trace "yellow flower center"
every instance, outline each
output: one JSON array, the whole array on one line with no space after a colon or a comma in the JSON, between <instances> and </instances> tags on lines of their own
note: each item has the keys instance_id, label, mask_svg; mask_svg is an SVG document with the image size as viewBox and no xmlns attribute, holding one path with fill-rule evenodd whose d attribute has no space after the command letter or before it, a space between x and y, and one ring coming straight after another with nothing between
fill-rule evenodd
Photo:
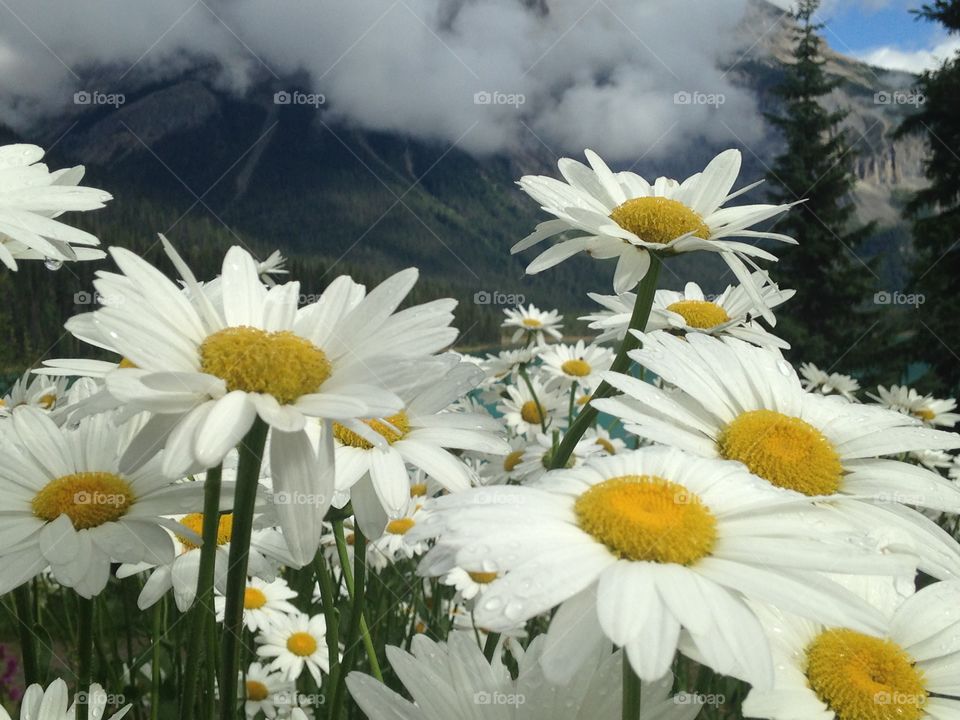
<instances>
[{"instance_id":1,"label":"yellow flower center","mask_svg":"<svg viewBox=\"0 0 960 720\"><path fill-rule=\"evenodd\" d=\"M57 400L57 396L54 394L44 394L38 401L38 405L44 409L48 410L52 408L55 404Z\"/></svg>"},{"instance_id":2,"label":"yellow flower center","mask_svg":"<svg viewBox=\"0 0 960 720\"><path fill-rule=\"evenodd\" d=\"M917 417L923 420L928 422L933 420L936 416L935 412L927 408L922 408L912 413Z\"/></svg>"},{"instance_id":3,"label":"yellow flower center","mask_svg":"<svg viewBox=\"0 0 960 720\"><path fill-rule=\"evenodd\" d=\"M427 494L428 488L426 483L415 483L410 485L410 497L425 497Z\"/></svg>"},{"instance_id":4,"label":"yellow flower center","mask_svg":"<svg viewBox=\"0 0 960 720\"><path fill-rule=\"evenodd\" d=\"M542 420L540 409L535 401L529 400L522 405L520 413L522 419L529 424L540 424Z\"/></svg>"},{"instance_id":5,"label":"yellow flower center","mask_svg":"<svg viewBox=\"0 0 960 720\"><path fill-rule=\"evenodd\" d=\"M715 518L699 497L691 493L683 486L655 476L628 475L610 479L595 485L577 499L574 509L580 527L622 559L689 565L708 555L713 548L717 537Z\"/></svg>"},{"instance_id":6,"label":"yellow flower center","mask_svg":"<svg viewBox=\"0 0 960 720\"><path fill-rule=\"evenodd\" d=\"M406 436L410 429L408 416L402 411L383 420L373 419L363 420L363 422L384 438L391 445ZM338 423L334 423L333 427L334 437L343 444L353 447L371 450L373 445L359 434Z\"/></svg>"},{"instance_id":7,"label":"yellow flower center","mask_svg":"<svg viewBox=\"0 0 960 720\"><path fill-rule=\"evenodd\" d=\"M926 715L923 708L928 698L923 673L915 667L913 659L898 645L891 640L872 637L847 629L830 629L819 634L806 649L806 674L810 686L821 700L829 706L839 720L918 720Z\"/></svg>"},{"instance_id":8,"label":"yellow flower center","mask_svg":"<svg viewBox=\"0 0 960 720\"><path fill-rule=\"evenodd\" d=\"M539 319L533 318L523 318L521 322L525 327L532 328L538 328L542 327L543 323Z\"/></svg>"},{"instance_id":9,"label":"yellow flower center","mask_svg":"<svg viewBox=\"0 0 960 720\"><path fill-rule=\"evenodd\" d=\"M475 582L479 584L488 584L497 579L498 575L496 572L468 572L469 577Z\"/></svg>"},{"instance_id":10,"label":"yellow flower center","mask_svg":"<svg viewBox=\"0 0 960 720\"><path fill-rule=\"evenodd\" d=\"M258 588L252 587L246 587L244 593L244 609L249 610L258 609L267 604L268 600L264 592Z\"/></svg>"},{"instance_id":11,"label":"yellow flower center","mask_svg":"<svg viewBox=\"0 0 960 720\"><path fill-rule=\"evenodd\" d=\"M201 371L224 380L229 391L240 390L252 393L270 394L281 404L290 404L300 397L317 391L331 373L331 365L324 352L309 341L289 331L270 332L247 326L239 326L218 331L205 339L199 349Z\"/></svg>"},{"instance_id":12,"label":"yellow flower center","mask_svg":"<svg viewBox=\"0 0 960 720\"><path fill-rule=\"evenodd\" d=\"M269 690L265 684L256 680L246 680L246 690L247 700L257 702L265 700L269 695Z\"/></svg>"},{"instance_id":13,"label":"yellow flower center","mask_svg":"<svg viewBox=\"0 0 960 720\"><path fill-rule=\"evenodd\" d=\"M217 544L221 546L227 544L230 540L232 532L232 513L221 514L218 521ZM179 520L179 523L191 530L198 535L202 536L203 522L203 513L191 513ZM198 548L199 546L183 536L177 535L177 539L181 542L186 550L190 550Z\"/></svg>"},{"instance_id":14,"label":"yellow flower center","mask_svg":"<svg viewBox=\"0 0 960 720\"><path fill-rule=\"evenodd\" d=\"M587 376L591 373L592 369L590 364L581 358L582 359L573 359L565 361L561 366L561 370L567 375L575 377L583 377Z\"/></svg>"},{"instance_id":15,"label":"yellow flower center","mask_svg":"<svg viewBox=\"0 0 960 720\"><path fill-rule=\"evenodd\" d=\"M294 654L301 657L308 657L316 651L318 646L316 639L307 632L294 632L288 639L286 644L289 651Z\"/></svg>"},{"instance_id":16,"label":"yellow flower center","mask_svg":"<svg viewBox=\"0 0 960 720\"><path fill-rule=\"evenodd\" d=\"M616 455L616 450L613 444L608 440L604 438L598 438L595 440L595 444L601 447L607 454L612 455Z\"/></svg>"},{"instance_id":17,"label":"yellow flower center","mask_svg":"<svg viewBox=\"0 0 960 720\"><path fill-rule=\"evenodd\" d=\"M839 490L843 471L839 456L832 444L821 432L803 420L764 409L742 413L723 429L718 439L718 449L722 457L744 463L752 473L779 487L789 489L813 496L834 494Z\"/></svg>"},{"instance_id":18,"label":"yellow flower center","mask_svg":"<svg viewBox=\"0 0 960 720\"><path fill-rule=\"evenodd\" d=\"M90 529L119 519L124 516L135 501L134 493L127 481L117 475L106 472L80 472L60 477L51 481L36 494L31 503L34 516L49 522L64 514L68 516L76 530Z\"/></svg>"},{"instance_id":19,"label":"yellow flower center","mask_svg":"<svg viewBox=\"0 0 960 720\"><path fill-rule=\"evenodd\" d=\"M682 300L668 305L666 309L671 312L681 315L688 326L700 329L708 329L729 321L730 318L725 309L713 302L701 300Z\"/></svg>"},{"instance_id":20,"label":"yellow flower center","mask_svg":"<svg viewBox=\"0 0 960 720\"><path fill-rule=\"evenodd\" d=\"M520 463L523 457L524 451L522 450L514 450L506 456L503 462L503 467L506 472L512 472Z\"/></svg>"},{"instance_id":21,"label":"yellow flower center","mask_svg":"<svg viewBox=\"0 0 960 720\"><path fill-rule=\"evenodd\" d=\"M392 534L398 535L402 535L409 531L415 524L415 522L412 518L406 517L389 521L386 526L386 531Z\"/></svg>"},{"instance_id":22,"label":"yellow flower center","mask_svg":"<svg viewBox=\"0 0 960 720\"><path fill-rule=\"evenodd\" d=\"M662 197L641 197L628 200L612 210L609 217L623 228L631 232L647 243L666 244L688 233L705 240L710 238L710 229L699 215L679 201Z\"/></svg>"},{"instance_id":23,"label":"yellow flower center","mask_svg":"<svg viewBox=\"0 0 960 720\"><path fill-rule=\"evenodd\" d=\"M585 405L592 399L592 395L584 395L577 398L576 403L579 407Z\"/></svg>"},{"instance_id":24,"label":"yellow flower center","mask_svg":"<svg viewBox=\"0 0 960 720\"><path fill-rule=\"evenodd\" d=\"M126 357L122 357L118 364L118 368L125 369L136 369L137 365L127 358Z\"/></svg>"}]
</instances>

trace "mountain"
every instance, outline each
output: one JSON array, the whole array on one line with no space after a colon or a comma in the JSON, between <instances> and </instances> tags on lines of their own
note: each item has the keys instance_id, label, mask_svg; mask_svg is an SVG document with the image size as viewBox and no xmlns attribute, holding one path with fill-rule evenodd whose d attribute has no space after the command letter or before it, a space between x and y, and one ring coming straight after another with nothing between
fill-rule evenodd
<instances>
[{"instance_id":1,"label":"mountain","mask_svg":"<svg viewBox=\"0 0 960 720\"><path fill-rule=\"evenodd\" d=\"M240 99L216 89L210 68L199 67L173 80L129 87L121 106L74 105L69 112L40 125L22 139L51 147L51 165L83 163L88 167L87 183L110 190L118 198L108 208L78 221L96 230L106 243L149 248L157 231L165 231L189 256L196 248L242 242L266 254L274 246L312 266L304 284L318 289L340 271L372 278L414 264L441 289L458 297L469 318L466 343L494 339L501 307L475 303L490 294L523 295L529 301L570 311L588 307L585 290L607 287L613 264L574 259L535 279L522 276L530 255L511 257L508 248L544 216L515 186L515 179L526 173L556 174L556 159L540 144L508 156L475 157L451 146L328 123L323 108L274 102L274 93L298 83L306 89L305 78L269 79ZM903 257L909 253L909 236L898 215L904 197L922 183L923 145L912 140L893 141L889 134L914 106L901 102L915 78L874 68L829 50L827 71L843 81L829 102L850 109L849 130L863 137L856 202L862 220L877 219L882 227L869 250L883 257L883 287L903 281ZM726 62L736 83L753 92L762 110L776 108L771 89L779 80L778 62L790 58L791 23L781 10L763 0L752 0L742 23L738 52ZM714 291L722 288L723 265L715 258L687 257L670 264L665 282L675 287L693 273ZM665 162L644 161L644 175L692 173L721 148L692 142L688 151ZM780 145L772 132L744 154L743 182L762 177ZM89 269L77 269L70 293L87 289ZM14 140L13 134L0 128L0 143ZM43 280L37 277L31 290L43 293ZM762 188L747 197L762 201Z\"/></svg>"}]
</instances>

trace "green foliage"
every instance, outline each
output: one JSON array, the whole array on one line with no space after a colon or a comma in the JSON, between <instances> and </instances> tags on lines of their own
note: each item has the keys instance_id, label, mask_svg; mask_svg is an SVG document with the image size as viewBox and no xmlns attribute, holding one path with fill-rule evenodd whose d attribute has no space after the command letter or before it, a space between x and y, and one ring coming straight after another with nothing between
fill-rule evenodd
<instances>
[{"instance_id":1,"label":"green foliage","mask_svg":"<svg viewBox=\"0 0 960 720\"><path fill-rule=\"evenodd\" d=\"M855 154L844 131L838 127L847 112L827 110L820 101L839 83L824 73L819 26L812 19L819 3L815 0L803 0L793 15L798 22L793 62L784 65L782 82L773 90L783 103L779 114L767 114L768 120L781 132L786 145L768 175L773 203L788 203L806 199L779 220L774 229L796 238L800 245L777 248L780 261L772 272L785 286L797 288L797 295L782 309L779 331L792 345L791 360L809 361L827 369L841 362L843 368L857 368L870 376L878 373L875 339L881 334L872 332L868 343L856 342L878 320L871 304L875 278L862 247L875 230L872 225L855 227L855 209L850 200L855 181L852 165Z\"/></svg>"}]
</instances>

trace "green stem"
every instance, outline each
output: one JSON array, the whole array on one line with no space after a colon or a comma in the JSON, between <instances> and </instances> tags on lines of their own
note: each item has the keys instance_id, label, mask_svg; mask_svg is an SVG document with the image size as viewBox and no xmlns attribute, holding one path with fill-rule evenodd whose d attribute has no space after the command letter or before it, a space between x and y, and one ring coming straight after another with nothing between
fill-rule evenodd
<instances>
[{"instance_id":1,"label":"green stem","mask_svg":"<svg viewBox=\"0 0 960 720\"><path fill-rule=\"evenodd\" d=\"M536 407L542 432L546 435L546 416L540 401L534 389L524 364L520 364L518 367L519 374L525 383Z\"/></svg>"},{"instance_id":2,"label":"green stem","mask_svg":"<svg viewBox=\"0 0 960 720\"><path fill-rule=\"evenodd\" d=\"M326 623L326 640L328 647L328 655L331 677L339 664L339 622L337 614L336 602L337 598L332 575L329 565L321 552L316 555L314 562L314 567L321 595L321 599Z\"/></svg>"},{"instance_id":3,"label":"green stem","mask_svg":"<svg viewBox=\"0 0 960 720\"><path fill-rule=\"evenodd\" d=\"M30 588L29 583L25 583L13 591L17 615L25 685L29 686L39 682L39 668L34 630L34 614L32 609Z\"/></svg>"},{"instance_id":4,"label":"green stem","mask_svg":"<svg viewBox=\"0 0 960 720\"><path fill-rule=\"evenodd\" d=\"M93 613L94 607L93 600L78 596L78 624L79 628L78 651L78 677L77 720L88 720L89 706L89 694L91 681L93 648Z\"/></svg>"},{"instance_id":5,"label":"green stem","mask_svg":"<svg viewBox=\"0 0 960 720\"><path fill-rule=\"evenodd\" d=\"M492 662L497 647L500 639L500 633L488 632L486 640L483 649L484 655L488 662Z\"/></svg>"},{"instance_id":6,"label":"green stem","mask_svg":"<svg viewBox=\"0 0 960 720\"><path fill-rule=\"evenodd\" d=\"M180 716L186 720L191 720L195 713L202 643L209 624L207 616L214 613L213 587L220 514L220 504L222 464L208 470L204 486L203 523L196 597L191 611L189 644L187 650L183 692L181 696ZM208 657L205 661L209 664L217 662L214 657Z\"/></svg>"},{"instance_id":7,"label":"green stem","mask_svg":"<svg viewBox=\"0 0 960 720\"><path fill-rule=\"evenodd\" d=\"M153 611L152 636L151 681L151 695L150 716L151 720L158 720L160 711L161 669L161 638L164 619L165 599L161 599L155 605ZM131 666L131 683L133 683L133 674L135 670Z\"/></svg>"},{"instance_id":8,"label":"green stem","mask_svg":"<svg viewBox=\"0 0 960 720\"><path fill-rule=\"evenodd\" d=\"M243 631L243 603L247 579L248 560L261 463L268 430L268 425L258 417L238 447L239 456L233 512L233 524L229 550L227 587L223 628L222 654L223 660L220 686L221 720L233 720L237 719L238 693L238 680L240 661L240 641Z\"/></svg>"},{"instance_id":9,"label":"green stem","mask_svg":"<svg viewBox=\"0 0 960 720\"><path fill-rule=\"evenodd\" d=\"M640 716L641 700L641 680L634 672L625 651L623 651L622 660L623 675L622 696L622 711L621 716L622 720L639 720Z\"/></svg>"},{"instance_id":10,"label":"green stem","mask_svg":"<svg viewBox=\"0 0 960 720\"><path fill-rule=\"evenodd\" d=\"M640 346L640 341L629 331L635 329L644 331L652 306L662 260L655 254L650 252L651 262L649 270L638 286L637 297L627 332L610 367L613 372L623 372L629 368L631 362L628 353ZM553 455L551 467L555 469L565 467L576 445L597 416L598 412L591 402L583 408L565 434L557 450ZM591 400L607 397L615 392L615 388L604 381L593 394Z\"/></svg>"}]
</instances>

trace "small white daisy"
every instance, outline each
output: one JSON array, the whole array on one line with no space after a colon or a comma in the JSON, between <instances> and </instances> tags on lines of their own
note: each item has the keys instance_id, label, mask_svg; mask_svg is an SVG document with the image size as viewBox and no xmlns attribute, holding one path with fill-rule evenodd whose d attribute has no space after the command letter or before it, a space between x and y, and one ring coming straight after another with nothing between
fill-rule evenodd
<instances>
[{"instance_id":1,"label":"small white daisy","mask_svg":"<svg viewBox=\"0 0 960 720\"><path fill-rule=\"evenodd\" d=\"M501 326L505 328L516 328L510 340L515 343L525 338L527 344L543 345L547 342L546 335L558 340L562 337L560 330L563 317L556 309L545 311L540 310L531 303L526 309L521 305L514 309L509 308L504 310L506 317Z\"/></svg>"},{"instance_id":2,"label":"small white daisy","mask_svg":"<svg viewBox=\"0 0 960 720\"><path fill-rule=\"evenodd\" d=\"M608 370L614 359L614 353L611 349L596 345L587 345L580 339L575 345L557 344L551 346L541 354L543 371L551 378L546 384L547 388L557 386L568 388L574 383L587 392L592 392L601 381L601 373Z\"/></svg>"},{"instance_id":3,"label":"small white daisy","mask_svg":"<svg viewBox=\"0 0 960 720\"><path fill-rule=\"evenodd\" d=\"M508 427L516 434L529 437L541 432L561 428L566 424L566 398L556 391L547 389L537 377L530 377L530 387L522 378L515 383L504 388L507 394L496 407Z\"/></svg>"},{"instance_id":4,"label":"small white daisy","mask_svg":"<svg viewBox=\"0 0 960 720\"><path fill-rule=\"evenodd\" d=\"M51 378L32 374L28 372L16 380L6 395L0 398L0 418L8 417L16 407L27 405L46 411L51 411L57 408L63 401L67 393L67 378Z\"/></svg>"},{"instance_id":5,"label":"small white daisy","mask_svg":"<svg viewBox=\"0 0 960 720\"><path fill-rule=\"evenodd\" d=\"M707 665L720 673L733 675L759 686L770 687L774 671L763 631L744 598L759 599L826 622L873 632L883 620L870 607L842 587L812 571L884 575L911 571L915 563L909 556L881 555L857 533L819 526L815 519L823 514L802 495L773 488L737 463L701 458L672 448L648 448L614 456L593 458L581 469L552 471L534 486L484 488L434 499L427 506L430 515L410 533L413 541L436 537L436 544L421 563L420 573L433 574L451 569L435 566L436 555L466 570L495 570L503 576L491 583L475 610L477 624L497 631L560 606L553 617L547 639L548 674L558 679L571 677L594 647L609 641L625 647L633 669L643 679L656 680L668 672L683 628Z\"/></svg>"},{"instance_id":6,"label":"small white daisy","mask_svg":"<svg viewBox=\"0 0 960 720\"><path fill-rule=\"evenodd\" d=\"M104 252L94 249L100 242L95 236L54 219L69 211L86 211L102 208L113 196L99 189L79 186L84 174L83 165L51 172L41 161L45 151L35 145L15 144L0 147L0 262L12 270L17 270L17 259L46 260L56 266L65 261L93 260L104 257Z\"/></svg>"},{"instance_id":7,"label":"small white daisy","mask_svg":"<svg viewBox=\"0 0 960 720\"><path fill-rule=\"evenodd\" d=\"M883 386L879 386L876 394L867 393L869 397L884 407L918 418L928 425L937 426L953 427L960 419L960 414L953 412L957 404L955 399L938 399L930 395L920 395L915 389L904 386L893 385L889 390Z\"/></svg>"},{"instance_id":8,"label":"small white daisy","mask_svg":"<svg viewBox=\"0 0 960 720\"><path fill-rule=\"evenodd\" d=\"M580 235L557 243L541 254L526 268L529 275L541 272L582 251L597 259L619 258L613 281L615 293L628 292L646 275L651 263L650 252L673 254L700 250L719 253L767 319L772 317L744 261L756 267L752 257L775 260L775 256L758 247L729 239L733 237L764 238L795 244L788 235L747 229L787 210L789 205L749 205L722 208L725 203L755 186L730 193L740 171L741 155L736 149L719 153L704 170L681 182L661 177L652 184L632 172L614 173L593 151L585 150L590 168L572 159L562 157L558 167L567 182L540 176L524 176L518 184L556 219L539 224L534 232L511 248L514 254L570 230Z\"/></svg>"},{"instance_id":9,"label":"small white daisy","mask_svg":"<svg viewBox=\"0 0 960 720\"><path fill-rule=\"evenodd\" d=\"M241 698L244 702L246 717L251 720L261 713L270 720L290 711L290 702L296 690L294 683L286 678L283 673L270 671L259 663L255 662L250 664L246 674L245 682L241 687Z\"/></svg>"},{"instance_id":10,"label":"small white daisy","mask_svg":"<svg viewBox=\"0 0 960 720\"><path fill-rule=\"evenodd\" d=\"M804 389L811 392L818 392L824 395L837 394L851 401L857 401L856 394L860 389L859 383L855 378L839 373L829 373L820 369L812 363L802 363L799 369L802 376Z\"/></svg>"},{"instance_id":11,"label":"small white daisy","mask_svg":"<svg viewBox=\"0 0 960 720\"><path fill-rule=\"evenodd\" d=\"M75 720L77 715L76 702L83 695L88 706L88 717L92 720L104 720L107 704L114 704L117 699L123 703L123 695L115 697L107 694L99 684L92 684L87 693L79 692L71 704L67 684L58 677L44 690L40 684L32 684L26 689L20 705L20 720ZM127 703L106 720L121 720L128 712L133 705ZM0 705L0 720L11 720L10 715Z\"/></svg>"},{"instance_id":12,"label":"small white daisy","mask_svg":"<svg viewBox=\"0 0 960 720\"><path fill-rule=\"evenodd\" d=\"M329 656L325 638L326 624L323 614L312 616L303 614L292 617L278 617L276 622L256 636L257 648L257 655L264 658L272 658L268 670L281 670L289 680L296 680L306 669L318 685L322 684L321 673L329 673Z\"/></svg>"},{"instance_id":13,"label":"small white daisy","mask_svg":"<svg viewBox=\"0 0 960 720\"><path fill-rule=\"evenodd\" d=\"M278 577L270 583L255 577L249 577L244 591L243 614L243 622L250 631L262 631L267 629L281 617L298 615L300 611L288 601L298 596L296 592L290 588L286 581ZM222 622L227 598L219 594L214 599L217 622Z\"/></svg>"}]
</instances>

